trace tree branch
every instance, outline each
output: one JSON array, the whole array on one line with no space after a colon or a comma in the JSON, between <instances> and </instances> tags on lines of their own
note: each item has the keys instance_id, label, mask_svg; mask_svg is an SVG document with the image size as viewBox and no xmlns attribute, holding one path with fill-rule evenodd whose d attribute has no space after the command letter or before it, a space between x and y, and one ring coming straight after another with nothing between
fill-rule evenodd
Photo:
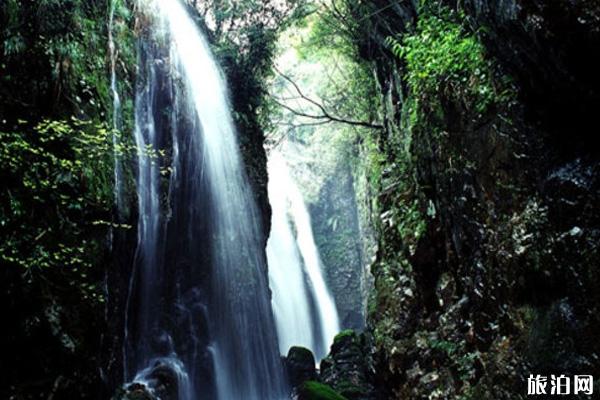
<instances>
[{"instance_id":1,"label":"tree branch","mask_svg":"<svg viewBox=\"0 0 600 400\"><path fill-rule=\"evenodd\" d=\"M276 103L283 108L297 115L308 118L321 120L326 119L330 122L334 122L341 123L353 126L357 126L375 129L383 129L382 125L370 123L371 122L350 120L335 116L329 113L323 105L305 95L301 90L297 83L292 80L291 78L284 74L275 67L274 68L275 72L292 85L300 97L304 100L317 107L321 111L321 115L308 114L302 111L297 110L275 99Z\"/></svg>"}]
</instances>

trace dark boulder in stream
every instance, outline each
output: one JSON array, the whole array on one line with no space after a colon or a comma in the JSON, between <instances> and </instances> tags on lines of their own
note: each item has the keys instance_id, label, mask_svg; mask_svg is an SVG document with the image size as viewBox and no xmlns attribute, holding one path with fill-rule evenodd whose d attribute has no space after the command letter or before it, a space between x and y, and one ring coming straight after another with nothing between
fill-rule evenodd
<instances>
[{"instance_id":1,"label":"dark boulder in stream","mask_svg":"<svg viewBox=\"0 0 600 400\"><path fill-rule=\"evenodd\" d=\"M308 349L301 347L296 346L291 347L285 360L290 385L294 388L298 387L303 383L310 380L314 380L317 378L316 367L315 368L316 362L313 353Z\"/></svg>"}]
</instances>

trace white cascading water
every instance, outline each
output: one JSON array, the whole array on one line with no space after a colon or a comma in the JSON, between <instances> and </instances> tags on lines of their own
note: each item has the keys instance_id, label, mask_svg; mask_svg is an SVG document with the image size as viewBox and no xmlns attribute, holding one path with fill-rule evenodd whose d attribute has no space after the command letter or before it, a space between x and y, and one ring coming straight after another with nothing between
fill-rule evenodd
<instances>
[{"instance_id":1,"label":"white cascading water","mask_svg":"<svg viewBox=\"0 0 600 400\"><path fill-rule=\"evenodd\" d=\"M269 268L269 279L273 294L272 300L279 340L280 352L285 355L291 346L298 345L311 349L319 360L325 356L329 346L340 329L338 313L332 296L328 289L323 275L322 264L313 236L310 215L304 202L303 196L291 175L283 155L274 150L269 156L268 168L269 176L269 199L272 209L272 225L267 247L267 253ZM311 309L311 299L314 306L314 313Z\"/></svg>"},{"instance_id":2,"label":"white cascading water","mask_svg":"<svg viewBox=\"0 0 600 400\"><path fill-rule=\"evenodd\" d=\"M267 256L269 268L269 282L273 293L272 302L278 334L280 350L281 354L285 355L291 346L298 345L314 350L317 345L313 334L310 304L307 294L301 258L296 241L288 215L289 206L286 187L289 182L284 162L280 162L278 154L271 154L268 166L269 174L268 193L272 211L271 222L271 230L267 245Z\"/></svg>"},{"instance_id":3,"label":"white cascading water","mask_svg":"<svg viewBox=\"0 0 600 400\"><path fill-rule=\"evenodd\" d=\"M123 198L122 189L122 168L118 148L120 142L118 134L122 129L121 102L120 97L118 92L116 68L117 54L116 44L114 38L114 24L117 0L112 0L111 3L108 28L109 48L110 65L111 69L110 80L110 87L113 100L113 111L112 126L113 130L112 137L114 164L114 187L115 205L118 214L122 207Z\"/></svg>"},{"instance_id":4,"label":"white cascading water","mask_svg":"<svg viewBox=\"0 0 600 400\"><path fill-rule=\"evenodd\" d=\"M149 388L151 393L159 398L160 394L156 392L152 389L160 385L157 381L156 383L157 378L153 376L156 370L156 366L159 365L166 366L174 376L177 387L177 394L178 400L195 400L194 391L185 367L181 361L177 357L174 356L170 357L165 357L152 360L147 367L137 373L133 381L144 385Z\"/></svg>"},{"instance_id":5,"label":"white cascading water","mask_svg":"<svg viewBox=\"0 0 600 400\"><path fill-rule=\"evenodd\" d=\"M138 150L138 166L137 181L139 216L136 260L130 283L127 306L124 353L126 376L153 389L153 382L166 375L160 371L169 370L171 378L177 381L179 400L217 399L222 400L279 400L287 397L288 389L277 347L277 335L270 302L259 212L242 165L224 79L211 53L209 46L181 0L138 0L141 13L137 87L135 111L135 139ZM168 146L170 150L164 158L158 150ZM170 172L170 181L160 178L165 171Z\"/></svg>"}]
</instances>

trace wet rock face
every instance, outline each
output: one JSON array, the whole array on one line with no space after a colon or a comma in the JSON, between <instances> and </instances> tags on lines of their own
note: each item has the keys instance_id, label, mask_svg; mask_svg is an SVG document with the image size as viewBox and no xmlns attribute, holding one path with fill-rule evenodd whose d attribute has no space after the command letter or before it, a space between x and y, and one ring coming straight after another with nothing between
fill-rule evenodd
<instances>
[{"instance_id":1,"label":"wet rock face","mask_svg":"<svg viewBox=\"0 0 600 400\"><path fill-rule=\"evenodd\" d=\"M597 266L600 220L598 213L600 162L590 129L583 125L595 122L600 97L599 47L600 5L597 1L443 0L427 3L461 9L467 17L457 17L467 32L473 28L495 66L494 85L509 76L515 94L510 101L500 102L480 116L465 99L469 83L426 93L417 99L424 107L415 111L413 94L397 58L382 56L386 48L371 49L386 106L388 155L395 163L402 160L394 152L393 143L410 138L411 177L418 181L404 199L384 190L381 196L382 221L379 251L374 267L375 289L368 322L378 386L387 388L386 399L513 399L523 395L529 373L600 374L600 346L594 338L600 330L600 278ZM409 1L373 16L374 37L411 32L404 16L422 17ZM387 214L406 207L416 201L425 227L417 240L384 222ZM336 355L352 364L348 351L333 351L322 364L322 378L334 386L344 368L333 368ZM409 123L419 111L420 125Z\"/></svg>"},{"instance_id":2,"label":"wet rock face","mask_svg":"<svg viewBox=\"0 0 600 400\"><path fill-rule=\"evenodd\" d=\"M135 382L128 384L123 388L118 390L112 400L177 400L179 397L179 391L183 389L179 387L180 380L178 378L177 372L171 366L159 360L149 370L145 371L139 382Z\"/></svg>"},{"instance_id":3,"label":"wet rock face","mask_svg":"<svg viewBox=\"0 0 600 400\"><path fill-rule=\"evenodd\" d=\"M178 380L176 372L166 364L161 363L157 363L154 367L152 371L148 376L149 383L157 397L163 400L177 400L180 388L178 386Z\"/></svg>"},{"instance_id":4,"label":"wet rock face","mask_svg":"<svg viewBox=\"0 0 600 400\"><path fill-rule=\"evenodd\" d=\"M341 165L324 185L319 194L319 199L310 206L310 210L315 238L323 262L328 286L334 298L340 319L341 329L348 329L363 330L365 323L364 309L365 289L368 285L368 281L364 267L366 263L360 241L361 233L351 171L347 165Z\"/></svg>"}]
</instances>

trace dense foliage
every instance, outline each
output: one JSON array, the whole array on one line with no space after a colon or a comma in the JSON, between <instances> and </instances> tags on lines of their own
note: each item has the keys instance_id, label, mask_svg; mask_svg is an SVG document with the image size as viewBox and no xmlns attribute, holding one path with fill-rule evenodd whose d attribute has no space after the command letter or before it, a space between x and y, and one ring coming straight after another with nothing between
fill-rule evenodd
<instances>
[{"instance_id":1,"label":"dense foliage","mask_svg":"<svg viewBox=\"0 0 600 400\"><path fill-rule=\"evenodd\" d=\"M82 275L91 266L90 259L94 259L94 251L90 246L99 246L92 241L82 240L86 231L101 223L100 218L109 219L108 211L112 203L112 156L110 132L105 126L75 120L67 122L46 120L31 128L21 125L19 132L0 132L0 161L4 167L0 176L3 182L2 211L0 222L6 233L0 248L0 256L4 262L25 268L32 279L48 268L63 268L76 271L80 268Z\"/></svg>"},{"instance_id":2,"label":"dense foliage","mask_svg":"<svg viewBox=\"0 0 600 400\"><path fill-rule=\"evenodd\" d=\"M112 202L112 157L110 131L101 125L76 120L68 121L45 120L32 127L23 121L18 127L18 131L0 132L0 161L4 167L0 175L3 185L0 195L0 263L2 267L3 293L3 306L7 317L19 323L6 328L5 332L13 348L4 354L3 373L7 381L19 384L10 388L2 387L2 393L23 396L43 392L63 380L65 387L85 386L90 378L77 374L84 373L85 369L78 370L78 358L89 352L90 357L97 358L97 342L79 324L89 324L85 329L97 329L103 322L97 318L102 313L106 290L100 285L104 272L97 265L107 261L106 243ZM52 365L64 365L55 371L47 369ZM27 363L28 368L22 368L21 363ZM27 370L28 376L20 375ZM43 376L43 381L35 382Z\"/></svg>"},{"instance_id":3,"label":"dense foliage","mask_svg":"<svg viewBox=\"0 0 600 400\"><path fill-rule=\"evenodd\" d=\"M102 362L102 332L106 331L105 311L109 301L105 277L112 264L110 253L110 233L130 230L128 224L114 222L113 166L115 156L126 161L124 145L115 149L112 136L121 137L121 133L112 130L111 117L113 112L108 57L108 18L111 4L106 1L51 0L29 1L9 0L0 4L0 154L3 186L1 191L0 264L2 268L2 312L11 322L4 331L11 348L4 353L1 373L4 378L0 396L8 398L56 397L61 398L87 398L103 395L102 381L97 371ZM127 60L134 52L128 25L131 21L124 2L118 2L120 7L115 13L118 27L114 32L119 41L120 54ZM118 67L118 77L127 77L127 69ZM125 112L126 126L130 126L131 116ZM123 84L122 98L130 87ZM124 102L124 109L130 109L130 103Z\"/></svg>"},{"instance_id":4,"label":"dense foliage","mask_svg":"<svg viewBox=\"0 0 600 400\"><path fill-rule=\"evenodd\" d=\"M104 1L53 0L33 2L29 1L9 0L0 5L0 18L3 28L0 34L0 51L2 55L0 71L2 81L0 96L5 117L21 115L27 110L30 116L50 113L66 115L75 110L97 115L109 112L109 86L106 71L106 18L108 10Z\"/></svg>"}]
</instances>

